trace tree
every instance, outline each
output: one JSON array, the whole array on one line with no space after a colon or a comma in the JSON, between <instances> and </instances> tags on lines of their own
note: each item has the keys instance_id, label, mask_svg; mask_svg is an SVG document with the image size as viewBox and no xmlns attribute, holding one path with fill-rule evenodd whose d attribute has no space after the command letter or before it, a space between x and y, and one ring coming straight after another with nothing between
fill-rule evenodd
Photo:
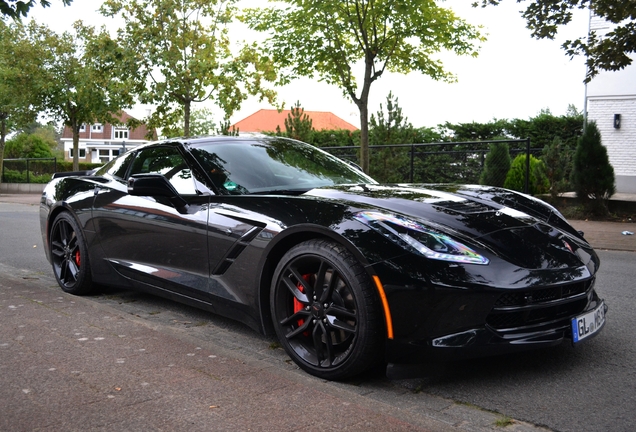
<instances>
[{"instance_id":1,"label":"tree","mask_svg":"<svg viewBox=\"0 0 636 432\"><path fill-rule=\"evenodd\" d=\"M605 34L601 35L593 31L574 40L567 40L562 46L568 56L581 55L586 56L587 72L585 81L589 82L601 70L613 71L622 69L633 63L630 55L636 51L636 2L619 0L530 0L528 7L522 12L533 37L540 39L544 38L553 39L557 33L559 26L566 25L571 22L574 9L584 9L589 7L593 14L608 21L613 25L613 29ZM499 4L502 0L481 0L482 6ZM526 0L516 0L521 2Z\"/></svg>"},{"instance_id":2,"label":"tree","mask_svg":"<svg viewBox=\"0 0 636 432\"><path fill-rule=\"evenodd\" d=\"M45 84L41 88L44 112L53 118L60 121L71 129L73 134L73 170L79 170L78 148L80 127L84 124L91 124L98 121L104 123L118 123L117 116L121 110L133 105L133 99L128 90L129 84L113 75L112 62L123 58L122 52L113 41L104 28L99 31L78 21L73 25L74 31L59 35L44 26L33 26L30 35L33 46L41 47L44 79Z\"/></svg>"},{"instance_id":3,"label":"tree","mask_svg":"<svg viewBox=\"0 0 636 432\"><path fill-rule=\"evenodd\" d=\"M224 111L227 119L249 95L260 95L261 99L266 98L271 102L275 96L274 92L263 87L263 81L275 81L275 72L258 53L254 45L244 47L236 58L232 57L226 24L230 22L235 11L234 0L106 0L100 10L106 16L121 16L125 25L119 32L118 40L126 50L126 63L119 65L121 73L134 79L134 91L142 103L156 104L157 108L147 123L153 128L173 124L176 118L183 118L183 136L190 136L191 107L193 103L202 102L212 98Z\"/></svg>"},{"instance_id":4,"label":"tree","mask_svg":"<svg viewBox=\"0 0 636 432\"><path fill-rule=\"evenodd\" d=\"M22 17L26 17L29 11L37 2L37 0L0 0L0 12L5 17L9 17L15 19L19 19ZM50 6L50 0L40 0L39 2L42 7L46 7ZM72 0L61 0L65 6L69 6Z\"/></svg>"},{"instance_id":5,"label":"tree","mask_svg":"<svg viewBox=\"0 0 636 432\"><path fill-rule=\"evenodd\" d=\"M231 124L230 120L226 118L224 121L222 121L216 131L217 135L232 136L238 136L239 134L239 130L233 126Z\"/></svg>"},{"instance_id":6,"label":"tree","mask_svg":"<svg viewBox=\"0 0 636 432\"><path fill-rule=\"evenodd\" d=\"M397 98L390 91L386 99L386 114L381 103L380 110L375 114L371 115L369 131L369 141L371 145L413 144L416 136L416 130L403 114ZM401 147L389 147L377 150L370 156L370 174L377 180L384 183L404 182L409 177L406 171L410 166L409 148Z\"/></svg>"},{"instance_id":7,"label":"tree","mask_svg":"<svg viewBox=\"0 0 636 432\"><path fill-rule=\"evenodd\" d=\"M39 96L38 89L43 81L40 72L40 55L37 48L31 44L26 36L26 28L19 23L6 24L0 21L0 80L0 173L2 172L5 144L7 134L33 121L37 114L37 107L39 103Z\"/></svg>"},{"instance_id":8,"label":"tree","mask_svg":"<svg viewBox=\"0 0 636 432\"><path fill-rule=\"evenodd\" d=\"M291 110L284 122L286 130L286 136L290 138L306 142L311 142L313 131L313 123L307 114L304 113L304 109L301 106L298 100L295 105ZM281 131L280 130L279 126L277 126L277 132Z\"/></svg>"},{"instance_id":9,"label":"tree","mask_svg":"<svg viewBox=\"0 0 636 432\"><path fill-rule=\"evenodd\" d=\"M503 186L511 166L511 162L508 143L504 142L496 142L490 144L490 150L485 159L483 171L480 178L480 184L501 187Z\"/></svg>"},{"instance_id":10,"label":"tree","mask_svg":"<svg viewBox=\"0 0 636 432\"><path fill-rule=\"evenodd\" d=\"M615 178L613 168L609 161L607 150L603 145L600 132L595 122L589 122L578 142L573 159L573 166L571 180L578 198L582 200L584 207L593 212L607 213L607 202L615 192Z\"/></svg>"},{"instance_id":11,"label":"tree","mask_svg":"<svg viewBox=\"0 0 636 432\"><path fill-rule=\"evenodd\" d=\"M452 10L439 7L433 0L406 0L397 2L393 0L287 0L288 8L246 9L242 18L251 28L269 34L264 44L275 63L282 68L280 83L284 83L295 77L305 76L312 78L317 76L320 80L339 87L359 108L361 128L360 162L364 172L369 172L369 119L368 104L371 85L387 71L400 73L421 72L437 80L454 81L454 76L445 70L441 61L433 57L442 50L452 51L459 55L477 55L475 43L484 40L478 29L455 16ZM358 76L362 82L359 88L353 68L359 66L363 72Z\"/></svg>"},{"instance_id":12,"label":"tree","mask_svg":"<svg viewBox=\"0 0 636 432\"><path fill-rule=\"evenodd\" d=\"M371 115L369 135L371 145L404 144L412 144L416 135L416 130L408 120L402 113L402 109L399 105L398 98L390 92L386 98L386 116L384 111L384 107L380 103L380 110L375 114Z\"/></svg>"},{"instance_id":13,"label":"tree","mask_svg":"<svg viewBox=\"0 0 636 432\"><path fill-rule=\"evenodd\" d=\"M213 134L216 129L216 125L213 120L213 114L211 110L207 108L200 109L195 109L191 111L191 116L189 124L190 129L189 134L192 136L200 136ZM163 127L161 134L167 138L179 137L186 136L183 127L184 121L182 112L182 115L176 119L175 123Z\"/></svg>"}]
</instances>

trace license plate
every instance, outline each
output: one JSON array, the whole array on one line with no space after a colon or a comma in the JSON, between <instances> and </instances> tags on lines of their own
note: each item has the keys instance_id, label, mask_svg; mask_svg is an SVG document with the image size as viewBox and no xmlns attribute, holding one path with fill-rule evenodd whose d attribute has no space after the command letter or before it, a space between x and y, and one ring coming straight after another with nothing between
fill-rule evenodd
<instances>
[{"instance_id":1,"label":"license plate","mask_svg":"<svg viewBox=\"0 0 636 432\"><path fill-rule=\"evenodd\" d=\"M592 311L575 318L571 320L573 339L573 343L577 343L586 338L593 335L601 329L605 321L605 311L604 304L602 301L599 306Z\"/></svg>"}]
</instances>

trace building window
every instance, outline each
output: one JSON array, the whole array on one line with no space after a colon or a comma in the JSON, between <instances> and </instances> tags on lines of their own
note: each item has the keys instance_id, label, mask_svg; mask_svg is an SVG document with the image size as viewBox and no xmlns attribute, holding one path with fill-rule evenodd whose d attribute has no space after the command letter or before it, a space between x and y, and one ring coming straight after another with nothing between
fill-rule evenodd
<instances>
[{"instance_id":1,"label":"building window","mask_svg":"<svg viewBox=\"0 0 636 432\"><path fill-rule=\"evenodd\" d=\"M79 151L79 156L78 158L82 159L86 158L86 149L82 148L80 148ZM69 150L69 158L73 158L73 148L72 148L70 149Z\"/></svg>"},{"instance_id":2,"label":"building window","mask_svg":"<svg viewBox=\"0 0 636 432\"><path fill-rule=\"evenodd\" d=\"M81 124L80 129L79 127L79 132L86 132L86 124Z\"/></svg>"},{"instance_id":3,"label":"building window","mask_svg":"<svg viewBox=\"0 0 636 432\"><path fill-rule=\"evenodd\" d=\"M97 156L99 160L99 162L104 163L106 163L110 161L120 155L121 151L120 152L120 148L116 149L98 149L97 152ZM92 162L96 162L98 161L94 161Z\"/></svg>"},{"instance_id":4,"label":"building window","mask_svg":"<svg viewBox=\"0 0 636 432\"><path fill-rule=\"evenodd\" d=\"M100 162L105 163L110 161L111 159L110 150L106 149L100 149L98 153L99 158Z\"/></svg>"},{"instance_id":5,"label":"building window","mask_svg":"<svg viewBox=\"0 0 636 432\"><path fill-rule=\"evenodd\" d=\"M128 128L120 127L115 127L114 130L114 139L128 139L129 135L129 133Z\"/></svg>"},{"instance_id":6,"label":"building window","mask_svg":"<svg viewBox=\"0 0 636 432\"><path fill-rule=\"evenodd\" d=\"M95 124L94 123L91 127L91 131L94 132L102 132L103 130L103 125L99 123Z\"/></svg>"}]
</instances>

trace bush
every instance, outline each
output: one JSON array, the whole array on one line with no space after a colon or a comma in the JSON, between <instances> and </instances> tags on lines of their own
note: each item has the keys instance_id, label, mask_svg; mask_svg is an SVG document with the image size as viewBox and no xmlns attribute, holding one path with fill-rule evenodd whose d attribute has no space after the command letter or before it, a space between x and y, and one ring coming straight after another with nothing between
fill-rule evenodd
<instances>
[{"instance_id":1,"label":"bush","mask_svg":"<svg viewBox=\"0 0 636 432\"><path fill-rule=\"evenodd\" d=\"M607 214L608 210L607 203L609 199L615 192L615 180L613 168L609 162L607 150L602 144L600 132L594 122L590 122L585 129L583 135L579 138L573 160L573 165L571 181L577 195L587 209L593 213L600 213Z\"/></svg>"},{"instance_id":2,"label":"bush","mask_svg":"<svg viewBox=\"0 0 636 432\"><path fill-rule=\"evenodd\" d=\"M42 137L32 134L21 133L12 139L6 142L4 156L6 158L42 158L53 157L53 154L49 145Z\"/></svg>"},{"instance_id":3,"label":"bush","mask_svg":"<svg viewBox=\"0 0 636 432\"><path fill-rule=\"evenodd\" d=\"M73 161L57 161L57 172L73 172ZM79 171L91 170L100 167L104 165L103 163L95 163L79 162Z\"/></svg>"},{"instance_id":4,"label":"bush","mask_svg":"<svg viewBox=\"0 0 636 432\"><path fill-rule=\"evenodd\" d=\"M7 169L5 169L4 172L3 178L3 182L8 183L26 183L26 174L25 172L21 172L17 170Z\"/></svg>"},{"instance_id":5,"label":"bush","mask_svg":"<svg viewBox=\"0 0 636 432\"><path fill-rule=\"evenodd\" d=\"M529 187L528 194L533 195L547 193L549 187L549 183L545 171L545 166L542 161L531 155L530 156L530 168L528 186ZM524 192L525 186L526 158L526 154L519 154L513 161L510 168L503 187L514 190Z\"/></svg>"},{"instance_id":6,"label":"bush","mask_svg":"<svg viewBox=\"0 0 636 432\"><path fill-rule=\"evenodd\" d=\"M503 142L499 142L490 144L490 150L485 159L484 165L484 169L480 177L480 184L501 187L503 186L511 166L511 162L508 143Z\"/></svg>"},{"instance_id":7,"label":"bush","mask_svg":"<svg viewBox=\"0 0 636 432\"><path fill-rule=\"evenodd\" d=\"M5 169L3 180L4 183L31 183L46 184L51 180L52 176L51 174L38 174L30 171L27 177L27 172L23 171L13 170L9 169Z\"/></svg>"}]
</instances>

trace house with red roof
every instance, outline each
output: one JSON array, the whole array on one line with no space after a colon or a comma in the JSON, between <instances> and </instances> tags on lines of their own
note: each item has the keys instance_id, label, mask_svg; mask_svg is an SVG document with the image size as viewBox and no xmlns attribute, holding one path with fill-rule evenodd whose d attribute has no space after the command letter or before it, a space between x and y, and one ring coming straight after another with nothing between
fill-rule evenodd
<instances>
[{"instance_id":1,"label":"house with red roof","mask_svg":"<svg viewBox=\"0 0 636 432\"><path fill-rule=\"evenodd\" d=\"M148 128L143 124L133 129L127 127L127 121L134 118L123 110L118 117L120 122L116 124L104 123L82 124L80 128L79 141L79 162L106 163L124 152L147 142ZM65 126L61 139L64 146L64 160L73 161L73 135L70 127ZM157 138L156 130L152 132L153 139Z\"/></svg>"},{"instance_id":2,"label":"house with red roof","mask_svg":"<svg viewBox=\"0 0 636 432\"><path fill-rule=\"evenodd\" d=\"M285 110L279 111L275 109L260 109L259 111L232 125L236 129L241 133L276 132L278 126L281 131L285 131L285 121L292 110ZM312 125L315 130L346 130L353 131L358 130L358 128L330 112L312 111L306 111L302 112L312 120Z\"/></svg>"}]
</instances>

